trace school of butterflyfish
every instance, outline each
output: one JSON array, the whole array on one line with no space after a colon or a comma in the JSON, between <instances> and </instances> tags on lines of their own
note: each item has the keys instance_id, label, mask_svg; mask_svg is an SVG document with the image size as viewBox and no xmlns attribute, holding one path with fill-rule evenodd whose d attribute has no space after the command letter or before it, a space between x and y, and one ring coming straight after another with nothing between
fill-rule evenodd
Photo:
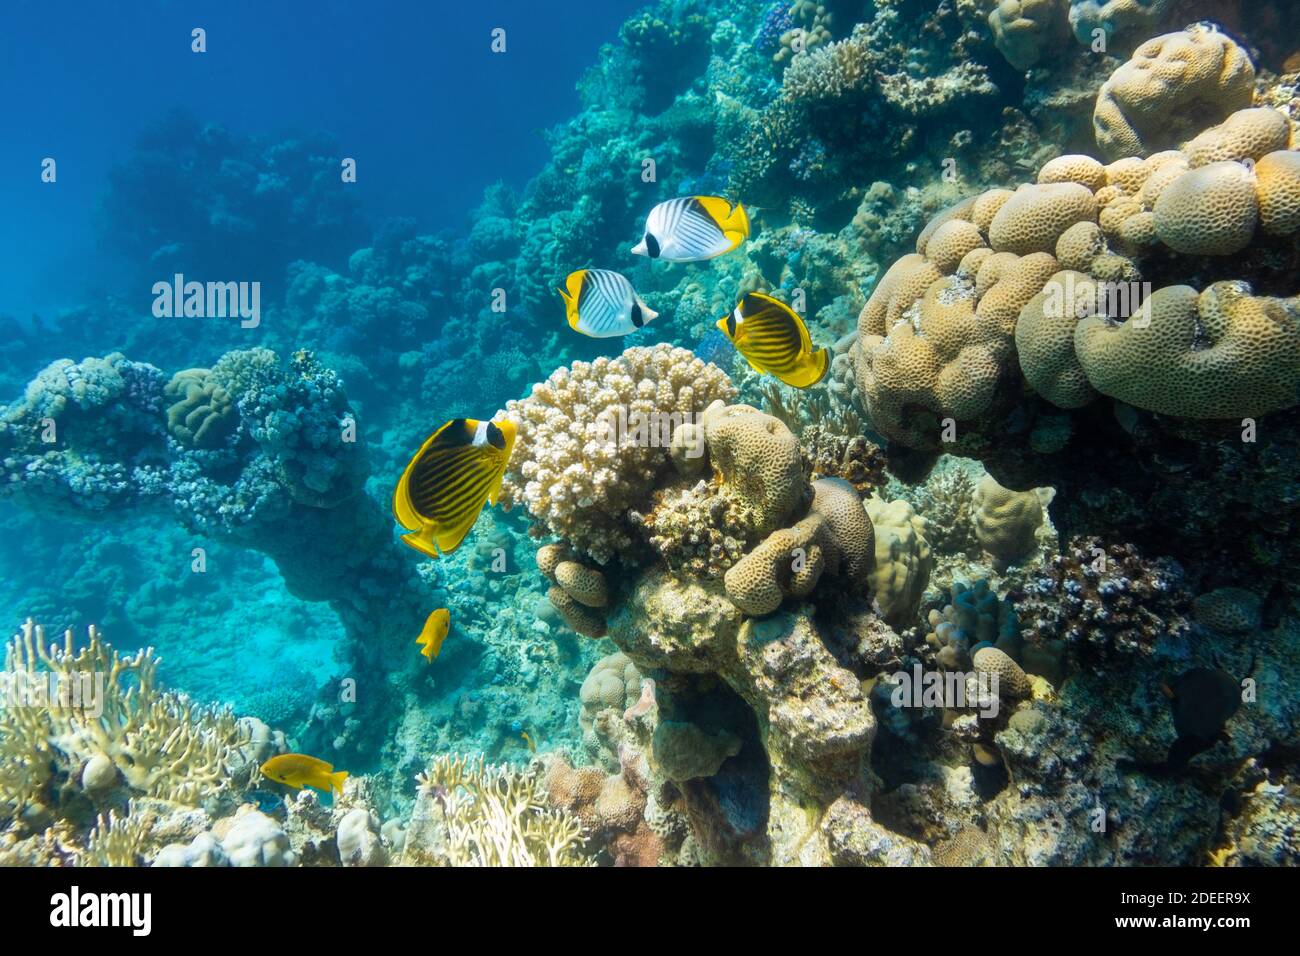
<instances>
[{"instance_id":1,"label":"school of butterflyfish","mask_svg":"<svg viewBox=\"0 0 1300 956\"><path fill-rule=\"evenodd\" d=\"M467 536L487 503L496 504L517 433L517 424L499 415L491 419L453 419L440 426L421 445L406 466L393 493L394 518L406 530L400 540L431 559L455 550ZM768 295L750 291L716 325L753 369L802 390L822 382L829 367L829 350L815 347L804 321L790 306ZM671 263L703 262L736 250L750 236L750 219L743 205L712 196L683 196L659 203L650 210L641 240L630 250L633 254ZM624 336L643 328L659 316L642 299L629 279L618 271L586 267L569 273L559 290L569 327L594 339ZM290 786L340 791L347 772L335 773L329 764L304 754L287 754L267 762L261 770L268 779ZM430 613L416 641L423 657L432 664L450 631L450 611L439 607Z\"/></svg>"}]
</instances>

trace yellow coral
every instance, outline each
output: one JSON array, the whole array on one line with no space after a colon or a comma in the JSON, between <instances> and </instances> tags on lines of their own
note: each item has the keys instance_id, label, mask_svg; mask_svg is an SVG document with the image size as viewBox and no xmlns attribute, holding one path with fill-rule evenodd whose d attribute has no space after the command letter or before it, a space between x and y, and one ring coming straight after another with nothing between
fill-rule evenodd
<instances>
[{"instance_id":1,"label":"yellow coral","mask_svg":"<svg viewBox=\"0 0 1300 956\"><path fill-rule=\"evenodd\" d=\"M1260 226L1266 233L1281 236L1290 235L1300 229L1300 151L1274 151L1263 156L1255 166Z\"/></svg>"},{"instance_id":2,"label":"yellow coral","mask_svg":"<svg viewBox=\"0 0 1300 956\"><path fill-rule=\"evenodd\" d=\"M1005 488L990 476L985 475L976 487L974 498L974 521L977 538L986 552L993 557L996 564L1003 567L1025 557L1032 551L1036 543L1036 535L1043 522L1043 512L1039 495L1034 491L1018 492Z\"/></svg>"},{"instance_id":3,"label":"yellow coral","mask_svg":"<svg viewBox=\"0 0 1300 956\"><path fill-rule=\"evenodd\" d=\"M876 495L864 503L874 531L875 559L869 580L876 602L884 619L894 627L907 627L913 624L933 567L931 549L925 535L926 520L915 513L907 501L897 500L886 503Z\"/></svg>"},{"instance_id":4,"label":"yellow coral","mask_svg":"<svg viewBox=\"0 0 1300 956\"><path fill-rule=\"evenodd\" d=\"M1063 42L1068 36L1068 0L1001 0L987 18L993 34L995 45L1011 65L1019 70L1025 70L1037 63L1051 48Z\"/></svg>"},{"instance_id":5,"label":"yellow coral","mask_svg":"<svg viewBox=\"0 0 1300 956\"><path fill-rule=\"evenodd\" d=\"M1226 118L1223 122L1200 133L1183 146L1182 151L1190 167L1196 168L1228 160L1259 159L1268 153L1288 148L1291 131L1287 116L1276 109L1261 107L1238 110Z\"/></svg>"},{"instance_id":6,"label":"yellow coral","mask_svg":"<svg viewBox=\"0 0 1300 956\"><path fill-rule=\"evenodd\" d=\"M1154 207L1154 222L1156 233L1164 244L1178 253L1205 255L1226 255L1242 250L1252 239L1259 214L1254 177L1243 165L1225 160L1188 171L1170 183L1161 193Z\"/></svg>"},{"instance_id":7,"label":"yellow coral","mask_svg":"<svg viewBox=\"0 0 1300 956\"><path fill-rule=\"evenodd\" d=\"M1061 234L1076 222L1095 221L1097 214L1097 203L1092 191L1088 187L1075 182L1050 182L1022 186L1001 207L989 226L989 244L993 249L1023 255L1036 252L1049 253L1053 251Z\"/></svg>"},{"instance_id":8,"label":"yellow coral","mask_svg":"<svg viewBox=\"0 0 1300 956\"><path fill-rule=\"evenodd\" d=\"M722 477L725 486L748 516L748 523L758 535L766 534L779 527L807 502L810 492L803 470L801 451L797 438L779 419L748 406L727 406L719 402L707 408L703 416L709 460Z\"/></svg>"},{"instance_id":9,"label":"yellow coral","mask_svg":"<svg viewBox=\"0 0 1300 956\"><path fill-rule=\"evenodd\" d=\"M1038 393L1058 407L1069 409L1082 407L1097 397L1074 352L1074 330L1080 318L1097 314L1098 286L1089 275L1074 271L1061 271L1052 276L1039 294L1032 299L1021 312L1015 330L1016 347L1021 370L1026 380Z\"/></svg>"},{"instance_id":10,"label":"yellow coral","mask_svg":"<svg viewBox=\"0 0 1300 956\"><path fill-rule=\"evenodd\" d=\"M767 615L777 610L785 597L805 598L813 592L826 566L826 546L829 530L824 518L818 514L811 514L790 528L775 531L727 571L724 580L728 598L744 613L755 616Z\"/></svg>"}]
</instances>

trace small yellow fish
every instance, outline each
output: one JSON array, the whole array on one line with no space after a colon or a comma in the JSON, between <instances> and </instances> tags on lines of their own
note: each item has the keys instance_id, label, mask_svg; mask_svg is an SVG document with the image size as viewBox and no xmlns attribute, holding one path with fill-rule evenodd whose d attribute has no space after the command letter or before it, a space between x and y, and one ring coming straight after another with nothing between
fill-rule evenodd
<instances>
[{"instance_id":1,"label":"small yellow fish","mask_svg":"<svg viewBox=\"0 0 1300 956\"><path fill-rule=\"evenodd\" d=\"M486 503L496 504L505 470L510 457L518 427L510 420L493 421L455 418L445 424L426 440L408 464L394 490L393 511L396 520L408 531L401 539L411 547L433 558L455 550L472 528Z\"/></svg>"},{"instance_id":2,"label":"small yellow fish","mask_svg":"<svg viewBox=\"0 0 1300 956\"><path fill-rule=\"evenodd\" d=\"M565 303L567 321L572 329L590 337L603 338L626 335L643 327L658 316L637 294L628 279L620 273L601 269L580 269L566 277L565 287L558 290Z\"/></svg>"},{"instance_id":3,"label":"small yellow fish","mask_svg":"<svg viewBox=\"0 0 1300 956\"><path fill-rule=\"evenodd\" d=\"M750 223L744 207L714 196L685 196L659 203L650 211L642 240L630 251L635 254L670 262L692 262L710 259L734 250L750 235Z\"/></svg>"},{"instance_id":4,"label":"small yellow fish","mask_svg":"<svg viewBox=\"0 0 1300 956\"><path fill-rule=\"evenodd\" d=\"M520 735L523 740L526 744L531 752L535 753L537 748L533 739L526 731L522 731Z\"/></svg>"},{"instance_id":5,"label":"small yellow fish","mask_svg":"<svg viewBox=\"0 0 1300 956\"><path fill-rule=\"evenodd\" d=\"M304 754L290 753L274 757L264 763L260 768L261 773L270 780L298 789L310 787L328 792L342 793L342 786L349 774L345 771L333 772L332 765L316 758Z\"/></svg>"},{"instance_id":6,"label":"small yellow fish","mask_svg":"<svg viewBox=\"0 0 1300 956\"><path fill-rule=\"evenodd\" d=\"M717 326L757 372L773 375L785 384L799 388L809 388L822 380L829 368L829 351L825 348L814 350L808 330L801 317L783 302L764 294L755 292L746 294L734 311L717 322Z\"/></svg>"},{"instance_id":7,"label":"small yellow fish","mask_svg":"<svg viewBox=\"0 0 1300 956\"><path fill-rule=\"evenodd\" d=\"M416 642L421 645L421 653L431 663L438 655L449 630L450 611L446 608L438 608L429 615Z\"/></svg>"}]
</instances>

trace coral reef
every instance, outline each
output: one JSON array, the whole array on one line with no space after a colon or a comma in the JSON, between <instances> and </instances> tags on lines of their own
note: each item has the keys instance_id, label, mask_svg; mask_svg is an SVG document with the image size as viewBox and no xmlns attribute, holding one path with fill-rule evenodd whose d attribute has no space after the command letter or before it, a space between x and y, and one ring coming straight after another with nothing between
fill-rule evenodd
<instances>
[{"instance_id":1,"label":"coral reef","mask_svg":"<svg viewBox=\"0 0 1300 956\"><path fill-rule=\"evenodd\" d=\"M672 427L701 412L714 400L729 398L734 392L725 374L686 351L661 344L652 348L632 347L617 358L575 363L534 387L529 398L508 403L507 413L520 429L500 499L506 509L522 503L537 523L601 564L635 540L626 515L644 497L670 461L666 452ZM645 440L626 440L627 431L645 430Z\"/></svg>"}]
</instances>

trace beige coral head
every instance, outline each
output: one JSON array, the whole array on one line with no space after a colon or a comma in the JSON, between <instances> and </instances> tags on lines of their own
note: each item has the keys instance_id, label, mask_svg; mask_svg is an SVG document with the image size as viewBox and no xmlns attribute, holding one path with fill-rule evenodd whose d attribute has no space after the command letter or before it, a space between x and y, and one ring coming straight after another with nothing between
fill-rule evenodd
<instances>
[{"instance_id":1,"label":"beige coral head","mask_svg":"<svg viewBox=\"0 0 1300 956\"><path fill-rule=\"evenodd\" d=\"M1187 419L1240 419L1294 406L1300 398L1300 301L1254 296L1246 283L1226 281L1215 283L1201 293L1187 285L1158 288L1135 315L1117 325L1100 316L1082 319L1075 330L1075 351L1090 383L1102 393L1142 409Z\"/></svg>"}]
</instances>

